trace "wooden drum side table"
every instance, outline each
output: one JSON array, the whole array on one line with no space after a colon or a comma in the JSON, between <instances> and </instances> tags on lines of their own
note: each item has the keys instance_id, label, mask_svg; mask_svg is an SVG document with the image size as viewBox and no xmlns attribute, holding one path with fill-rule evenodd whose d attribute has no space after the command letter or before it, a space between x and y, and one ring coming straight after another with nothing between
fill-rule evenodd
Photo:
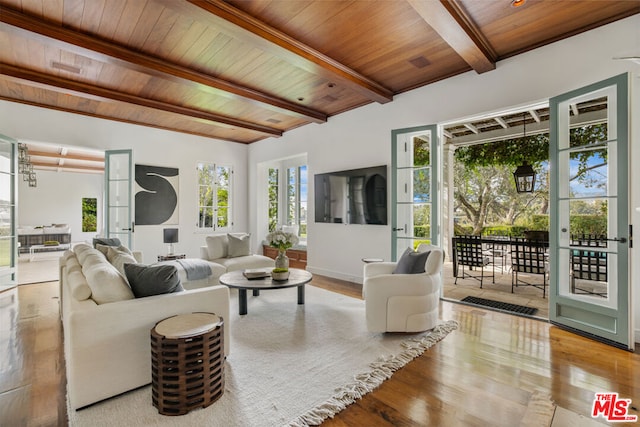
<instances>
[{"instance_id":1,"label":"wooden drum side table","mask_svg":"<svg viewBox=\"0 0 640 427\"><path fill-rule=\"evenodd\" d=\"M157 323L151 331L152 381L152 403L162 415L184 415L194 408L207 407L220 398L224 392L224 323L221 317L211 313L193 313L173 316Z\"/></svg>"}]
</instances>

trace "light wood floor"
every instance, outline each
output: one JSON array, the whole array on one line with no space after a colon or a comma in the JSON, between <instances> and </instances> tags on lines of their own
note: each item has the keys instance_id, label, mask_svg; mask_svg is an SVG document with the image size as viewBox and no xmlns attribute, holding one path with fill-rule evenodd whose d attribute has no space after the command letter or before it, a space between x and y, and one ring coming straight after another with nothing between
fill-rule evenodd
<instances>
[{"instance_id":1,"label":"light wood floor","mask_svg":"<svg viewBox=\"0 0 640 427\"><path fill-rule=\"evenodd\" d=\"M546 394L559 406L568 410L558 409L553 426L587 425L595 392L618 392L621 397L631 399L635 408L640 407L640 355L613 348L564 331L545 322L476 308L470 306L443 301L441 305L441 318L458 320L459 328L415 360L400 370L380 387L323 424L329 426L496 426L539 425L526 409L535 392ZM66 424L65 393L61 327L58 312L58 283L51 282L24 286L0 293L0 426L53 426ZM316 275L313 282L317 286L360 298L360 286ZM586 417L577 424L557 420L561 412Z\"/></svg>"}]
</instances>

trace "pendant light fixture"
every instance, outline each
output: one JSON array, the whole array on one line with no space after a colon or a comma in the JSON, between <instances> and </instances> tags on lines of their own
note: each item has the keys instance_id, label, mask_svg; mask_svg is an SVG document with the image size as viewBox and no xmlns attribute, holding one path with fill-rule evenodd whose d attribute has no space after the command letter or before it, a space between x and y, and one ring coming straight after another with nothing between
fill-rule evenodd
<instances>
[{"instance_id":1,"label":"pendant light fixture","mask_svg":"<svg viewBox=\"0 0 640 427\"><path fill-rule=\"evenodd\" d=\"M536 175L536 173L532 166L527 163L525 160L522 165L518 167L514 173L513 172L516 188L518 193L530 193L534 191ZM523 140L526 136L526 113L523 113Z\"/></svg>"}]
</instances>

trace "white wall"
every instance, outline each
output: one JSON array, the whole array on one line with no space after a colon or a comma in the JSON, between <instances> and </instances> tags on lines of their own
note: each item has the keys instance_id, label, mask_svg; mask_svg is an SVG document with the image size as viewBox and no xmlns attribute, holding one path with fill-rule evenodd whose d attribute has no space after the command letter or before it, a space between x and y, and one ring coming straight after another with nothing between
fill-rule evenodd
<instances>
[{"instance_id":1,"label":"white wall","mask_svg":"<svg viewBox=\"0 0 640 427\"><path fill-rule=\"evenodd\" d=\"M82 198L90 197L97 198L99 214L98 223L101 223L100 209L102 209L103 181L103 174L83 174L67 172L41 171L36 171L38 187L29 187L27 182L20 179L18 183L18 225L32 225L36 226L49 225L53 223L62 223L69 224L71 228L71 237L73 242L79 242L92 239L97 233L82 233Z\"/></svg>"},{"instance_id":2,"label":"white wall","mask_svg":"<svg viewBox=\"0 0 640 427\"><path fill-rule=\"evenodd\" d=\"M191 257L199 257L199 247L205 243L205 234L194 233L197 217L196 163L200 161L230 164L234 167L234 187L236 196L233 203L233 213L234 231L244 231L248 229L247 168L247 145L221 141L146 127L110 121L7 102L0 100L0 133L19 140L29 140L64 145L87 147L98 149L133 149L134 163L179 168L179 243L175 244L175 251ZM74 214L73 206L62 206L62 202L56 204L56 199L66 197L63 193L75 194L74 198L80 197L79 186L86 175L79 175L59 187L53 178L48 182L44 172L38 172L38 192L50 202L52 212ZM158 254L166 254L167 249L162 240L162 226L137 226L135 230L133 248L143 251L145 262L150 263L155 261ZM18 197L19 221L71 222L71 217L54 219L41 212L37 217L23 216L38 202L30 203L29 188L20 187ZM74 227L72 238L76 240L76 230L80 230L79 225ZM27 206L22 206L22 193Z\"/></svg>"},{"instance_id":3,"label":"white wall","mask_svg":"<svg viewBox=\"0 0 640 427\"><path fill-rule=\"evenodd\" d=\"M551 45L499 62L496 70L479 75L472 71L395 97L394 101L385 105L373 104L331 118L324 124L306 126L287 133L282 138L265 140L251 145L249 149L249 172L255 174L257 164L277 158L304 152L308 154L309 176L322 172L391 163L391 130L445 122L464 117L531 104L625 72L632 73L635 87L633 94L637 107L640 67L632 62L611 59L615 57L640 53L640 15L631 17ZM361 280L362 270L361 258L368 256L390 259L391 243L391 226L320 224L313 223L314 202L312 181L310 178L308 241L308 269L334 277L357 281ZM632 282L634 297L636 340L640 342L640 272L633 270ZM631 168L632 206L640 206L640 170ZM633 134L632 147L637 166L640 150L638 132L640 111L636 108L632 123ZM259 225L259 206L252 205L249 220L254 233L260 234L265 232ZM262 196L262 181L250 176L250 201ZM640 251L636 248L632 253L632 265L640 265ZM639 213L634 213L636 228L640 230Z\"/></svg>"}]
</instances>

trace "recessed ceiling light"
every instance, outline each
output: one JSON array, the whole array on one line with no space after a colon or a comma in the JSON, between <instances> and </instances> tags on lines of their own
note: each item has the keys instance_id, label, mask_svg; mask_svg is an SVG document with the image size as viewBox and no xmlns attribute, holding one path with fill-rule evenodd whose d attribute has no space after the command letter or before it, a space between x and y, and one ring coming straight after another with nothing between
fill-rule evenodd
<instances>
[{"instance_id":1,"label":"recessed ceiling light","mask_svg":"<svg viewBox=\"0 0 640 427\"><path fill-rule=\"evenodd\" d=\"M523 6L526 2L526 0L512 0L511 3L511 7L517 8L518 7Z\"/></svg>"}]
</instances>

